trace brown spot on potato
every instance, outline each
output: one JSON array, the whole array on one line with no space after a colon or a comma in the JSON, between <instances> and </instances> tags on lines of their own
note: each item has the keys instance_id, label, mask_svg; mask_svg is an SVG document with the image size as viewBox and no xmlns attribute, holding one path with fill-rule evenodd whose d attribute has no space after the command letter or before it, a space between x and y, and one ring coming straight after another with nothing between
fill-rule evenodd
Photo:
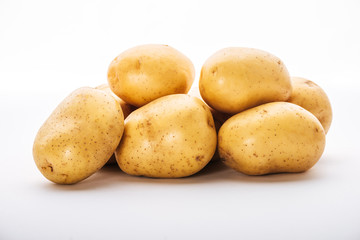
<instances>
[{"instance_id":1,"label":"brown spot on potato","mask_svg":"<svg viewBox=\"0 0 360 240\"><path fill-rule=\"evenodd\" d=\"M304 83L310 87L314 87L317 86L315 83L309 80L305 81Z\"/></svg>"},{"instance_id":2,"label":"brown spot on potato","mask_svg":"<svg viewBox=\"0 0 360 240\"><path fill-rule=\"evenodd\" d=\"M215 126L214 125L212 120L210 116L208 116L207 121L208 126L213 129L214 129Z\"/></svg>"},{"instance_id":3,"label":"brown spot on potato","mask_svg":"<svg viewBox=\"0 0 360 240\"><path fill-rule=\"evenodd\" d=\"M201 161L205 158L204 157L203 155L200 155L196 156L195 160L197 161Z\"/></svg>"},{"instance_id":4,"label":"brown spot on potato","mask_svg":"<svg viewBox=\"0 0 360 240\"><path fill-rule=\"evenodd\" d=\"M219 147L218 151L219 153L220 159L225 162L225 161L234 162L232 155L229 151L224 150L223 148Z\"/></svg>"},{"instance_id":5,"label":"brown spot on potato","mask_svg":"<svg viewBox=\"0 0 360 240\"><path fill-rule=\"evenodd\" d=\"M141 65L141 59L140 58L138 59L137 60L135 64L135 67L138 71L140 69Z\"/></svg>"},{"instance_id":6,"label":"brown spot on potato","mask_svg":"<svg viewBox=\"0 0 360 240\"><path fill-rule=\"evenodd\" d=\"M212 75L215 75L217 73L218 69L217 67L213 68L211 71Z\"/></svg>"},{"instance_id":7,"label":"brown spot on potato","mask_svg":"<svg viewBox=\"0 0 360 240\"><path fill-rule=\"evenodd\" d=\"M68 174L60 174L60 176L64 178L63 183L68 184L67 180L69 176Z\"/></svg>"},{"instance_id":8,"label":"brown spot on potato","mask_svg":"<svg viewBox=\"0 0 360 240\"><path fill-rule=\"evenodd\" d=\"M146 121L146 125L149 126L153 125L152 124L150 120L151 119L147 119Z\"/></svg>"}]
</instances>

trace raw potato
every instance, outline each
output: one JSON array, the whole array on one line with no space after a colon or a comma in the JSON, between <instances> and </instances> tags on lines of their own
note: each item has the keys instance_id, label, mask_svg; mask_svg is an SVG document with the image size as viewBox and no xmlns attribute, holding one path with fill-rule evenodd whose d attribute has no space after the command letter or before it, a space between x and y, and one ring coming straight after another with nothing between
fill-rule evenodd
<instances>
[{"instance_id":1,"label":"raw potato","mask_svg":"<svg viewBox=\"0 0 360 240\"><path fill-rule=\"evenodd\" d=\"M283 62L278 58L271 54L261 50L249 48L232 47L223 49L217 52L208 59L204 64L202 68L199 83L200 92L202 97L207 104L216 110L230 114L235 114L252 107L265 103L277 101L286 101L290 96L292 88L289 74Z\"/></svg>"},{"instance_id":2,"label":"raw potato","mask_svg":"<svg viewBox=\"0 0 360 240\"><path fill-rule=\"evenodd\" d=\"M194 80L195 72L192 62L184 55L172 47L165 45L160 45L153 44L149 45L143 45L132 48L122 53L111 62L108 71L108 80L111 90L118 96L126 102L135 106L140 107L160 97L172 94L188 92Z\"/></svg>"},{"instance_id":3,"label":"raw potato","mask_svg":"<svg viewBox=\"0 0 360 240\"><path fill-rule=\"evenodd\" d=\"M113 153L118 145L122 136L124 128L124 120L122 111L120 106L114 97L104 91L96 89L84 87L76 90L63 100L40 128L36 136L33 147L33 156L36 164L41 173L48 179L56 183L63 184L72 184L80 181L88 177L98 170L106 163Z\"/></svg>"},{"instance_id":4,"label":"raw potato","mask_svg":"<svg viewBox=\"0 0 360 240\"><path fill-rule=\"evenodd\" d=\"M330 127L332 120L332 110L330 102L328 97L322 88L315 83L311 81L304 78L296 77L292 77L293 90L291 96L288 101L289 102L296 104L304 108L309 111L316 116L321 123L326 133L327 133Z\"/></svg>"},{"instance_id":5,"label":"raw potato","mask_svg":"<svg viewBox=\"0 0 360 240\"><path fill-rule=\"evenodd\" d=\"M238 171L250 175L260 175L272 173L289 172L302 172L311 168L320 158L323 152L325 145L325 133L323 127L316 117L306 110L301 107L291 103L283 102L275 102L262 105L242 112L232 117L224 123L219 132L218 139L218 151L225 164Z\"/></svg>"},{"instance_id":6,"label":"raw potato","mask_svg":"<svg viewBox=\"0 0 360 240\"><path fill-rule=\"evenodd\" d=\"M127 174L161 178L174 178L190 176L201 170L211 159L216 149L217 139L213 118L207 106L200 99L184 94L175 94L160 98L136 110L129 115L125 122L125 128L124 135L118 148L115 153L117 161L121 169Z\"/></svg>"},{"instance_id":7,"label":"raw potato","mask_svg":"<svg viewBox=\"0 0 360 240\"><path fill-rule=\"evenodd\" d=\"M99 89L104 91L112 95L115 99L120 105L121 106L124 117L125 120L126 118L130 113L136 109L137 108L127 103L121 99L116 95L112 92L108 84L103 84L98 86L97 85L96 89Z\"/></svg>"}]
</instances>

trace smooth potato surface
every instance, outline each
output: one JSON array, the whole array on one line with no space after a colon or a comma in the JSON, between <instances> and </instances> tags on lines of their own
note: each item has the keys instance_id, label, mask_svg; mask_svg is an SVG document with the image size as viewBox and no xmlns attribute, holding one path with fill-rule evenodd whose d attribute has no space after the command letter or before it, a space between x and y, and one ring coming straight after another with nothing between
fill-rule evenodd
<instances>
[{"instance_id":1,"label":"smooth potato surface","mask_svg":"<svg viewBox=\"0 0 360 240\"><path fill-rule=\"evenodd\" d=\"M120 106L113 96L101 90L85 87L76 90L63 100L40 128L36 136L33 147L33 156L36 164L41 173L48 179L56 183L63 184L72 184L80 181L90 176L104 165L112 155L119 143L123 133L124 125L123 113Z\"/></svg>"},{"instance_id":2,"label":"smooth potato surface","mask_svg":"<svg viewBox=\"0 0 360 240\"><path fill-rule=\"evenodd\" d=\"M108 82L111 89L114 93L126 102L132 105L139 107L144 105L160 97L172 94L181 93L188 93L194 79L195 73L194 67L191 61L184 55L172 47L165 45L150 44L148 45L143 45L132 48L122 53L113 60L110 65L108 71Z\"/></svg>"},{"instance_id":3,"label":"smooth potato surface","mask_svg":"<svg viewBox=\"0 0 360 240\"><path fill-rule=\"evenodd\" d=\"M117 161L121 169L128 174L142 176L162 178L176 178L189 176L199 171L211 160L216 148L217 137L212 116L207 106L200 99L184 94L175 94L160 98L132 112L125 121L125 128L124 135L115 153Z\"/></svg>"},{"instance_id":4,"label":"smooth potato surface","mask_svg":"<svg viewBox=\"0 0 360 240\"><path fill-rule=\"evenodd\" d=\"M231 117L231 115L219 111L212 108L205 103L200 94L199 89L197 85L193 85L190 90L188 94L188 95L199 98L199 99L203 101L209 109L213 117L215 126L216 132L217 133L224 122ZM216 161L220 160L220 159L217 148L212 158L212 161Z\"/></svg>"},{"instance_id":5,"label":"smooth potato surface","mask_svg":"<svg viewBox=\"0 0 360 240\"><path fill-rule=\"evenodd\" d=\"M221 128L218 135L218 151L225 164L238 171L250 175L260 175L272 173L287 172L302 172L311 168L320 158L323 152L325 145L325 133L323 127L316 117L306 110L294 104L285 102L275 102L262 105L242 112L228 119Z\"/></svg>"},{"instance_id":6,"label":"smooth potato surface","mask_svg":"<svg viewBox=\"0 0 360 240\"><path fill-rule=\"evenodd\" d=\"M96 89L99 89L104 91L112 95L115 99L120 105L121 106L124 117L125 120L126 118L130 113L136 109L137 108L127 103L120 98L112 92L108 84L103 84L98 86L97 85Z\"/></svg>"},{"instance_id":7,"label":"smooth potato surface","mask_svg":"<svg viewBox=\"0 0 360 240\"><path fill-rule=\"evenodd\" d=\"M323 89L314 82L304 78L298 77L292 77L293 90L291 95L287 102L290 102L296 104L304 108L309 111L316 116L321 123L326 133L327 133L330 127L332 120L332 110L329 98Z\"/></svg>"},{"instance_id":8,"label":"smooth potato surface","mask_svg":"<svg viewBox=\"0 0 360 240\"><path fill-rule=\"evenodd\" d=\"M290 96L292 88L289 74L283 62L278 58L271 54L261 50L249 48L232 47L220 50L210 57L204 64L202 68L199 83L199 87L201 95L205 102L211 107L219 111L231 114L235 114L247 109L264 103L276 101L286 101Z\"/></svg>"}]
</instances>

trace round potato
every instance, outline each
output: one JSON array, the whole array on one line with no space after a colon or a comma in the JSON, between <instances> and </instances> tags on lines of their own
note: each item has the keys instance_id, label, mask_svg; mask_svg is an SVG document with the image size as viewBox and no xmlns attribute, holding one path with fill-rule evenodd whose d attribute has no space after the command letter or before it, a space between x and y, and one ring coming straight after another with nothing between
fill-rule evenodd
<instances>
[{"instance_id":1,"label":"round potato","mask_svg":"<svg viewBox=\"0 0 360 240\"><path fill-rule=\"evenodd\" d=\"M172 94L181 93L188 93L194 79L195 73L194 67L191 61L184 55L175 49L167 45L161 45L151 44L149 45L143 45L132 48L122 53L113 60L110 65L108 71L108 82L111 89L114 93L126 102L132 105L139 107L144 105L160 97Z\"/></svg>"},{"instance_id":2,"label":"round potato","mask_svg":"<svg viewBox=\"0 0 360 240\"><path fill-rule=\"evenodd\" d=\"M218 135L218 151L225 164L234 169L245 174L252 175L260 175L272 173L289 172L302 172L311 168L320 158L323 152L325 145L325 133L321 124L317 118L309 112L301 107L291 103L285 102L275 102L262 105L242 112L232 117L225 122L221 128Z\"/></svg>"},{"instance_id":3,"label":"round potato","mask_svg":"<svg viewBox=\"0 0 360 240\"><path fill-rule=\"evenodd\" d=\"M287 102L290 102L296 104L304 108L309 111L316 116L321 123L326 133L327 133L330 127L332 120L332 110L330 102L328 97L324 90L314 82L304 78L298 77L292 77L291 80L292 80L293 90L291 95Z\"/></svg>"},{"instance_id":4,"label":"round potato","mask_svg":"<svg viewBox=\"0 0 360 240\"><path fill-rule=\"evenodd\" d=\"M80 181L88 177L97 171L106 163L113 153L118 145L122 136L124 128L124 120L122 110L120 106L114 97L104 91L96 89L84 87L77 90L72 93L61 102L41 127L36 136L33 147L33 156L36 164L41 173L49 180L61 184L72 184Z\"/></svg>"},{"instance_id":5,"label":"round potato","mask_svg":"<svg viewBox=\"0 0 360 240\"><path fill-rule=\"evenodd\" d=\"M217 139L214 123L211 113L206 105L200 99L184 94L175 94L160 98L132 112L125 121L125 128L124 135L115 153L117 161L121 169L128 174L133 175L161 178L174 178L190 176L201 170L211 159L216 149Z\"/></svg>"},{"instance_id":6,"label":"round potato","mask_svg":"<svg viewBox=\"0 0 360 240\"><path fill-rule=\"evenodd\" d=\"M289 74L283 62L278 58L271 54L261 50L249 48L232 47L220 50L210 57L204 64L202 68L199 83L200 92L202 97L207 104L216 110L230 114L235 114L247 109L264 103L276 101L286 101L290 96L292 88Z\"/></svg>"}]
</instances>

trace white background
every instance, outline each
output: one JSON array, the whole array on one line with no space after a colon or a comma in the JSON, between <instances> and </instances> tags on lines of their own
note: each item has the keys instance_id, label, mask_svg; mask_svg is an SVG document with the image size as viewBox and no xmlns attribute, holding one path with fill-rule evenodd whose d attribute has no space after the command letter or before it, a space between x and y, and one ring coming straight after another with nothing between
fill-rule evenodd
<instances>
[{"instance_id":1,"label":"white background","mask_svg":"<svg viewBox=\"0 0 360 240\"><path fill-rule=\"evenodd\" d=\"M359 0L321 1L192 1L10 1L0 0L0 7L0 148L0 239L258 239L360 239L360 161L359 146L360 42L360 4ZM271 52L282 59L292 75L305 77L316 82L327 92L333 106L334 120L327 137L327 145L321 160L309 172L298 174L280 174L257 177L246 176L227 168L220 163L211 165L195 176L183 179L164 180L133 177L124 174L116 167L107 167L79 184L68 186L60 186L47 181L36 168L32 158L32 145L36 132L58 103L72 91L80 86L95 86L106 82L107 67L112 59L127 48L146 43L162 43L174 47L189 57L195 65L197 81L203 62L217 50L230 46L256 47Z\"/></svg>"}]
</instances>

